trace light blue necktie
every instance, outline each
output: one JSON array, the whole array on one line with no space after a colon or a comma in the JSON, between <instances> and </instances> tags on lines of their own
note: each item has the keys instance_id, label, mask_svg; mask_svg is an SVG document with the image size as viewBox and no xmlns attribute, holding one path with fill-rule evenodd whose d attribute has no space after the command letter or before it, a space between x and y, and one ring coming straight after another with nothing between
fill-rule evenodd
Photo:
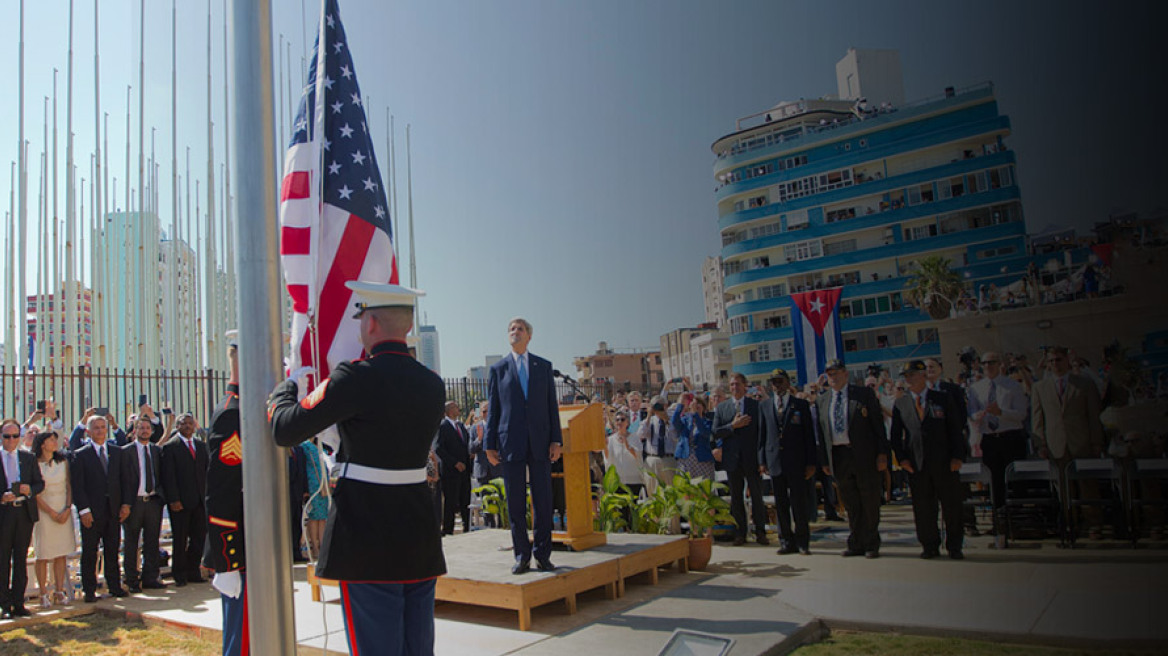
<instances>
[{"instance_id":1,"label":"light blue necktie","mask_svg":"<svg viewBox=\"0 0 1168 656\"><path fill-rule=\"evenodd\" d=\"M523 393L526 399L528 395L528 374L526 364L526 359L521 356L518 359L518 373Z\"/></svg>"},{"instance_id":2,"label":"light blue necktie","mask_svg":"<svg viewBox=\"0 0 1168 656\"><path fill-rule=\"evenodd\" d=\"M996 402L996 387L994 381L991 379L986 401L987 405ZM999 418L992 415L987 415L987 427L990 432L995 432L999 425Z\"/></svg>"},{"instance_id":3,"label":"light blue necktie","mask_svg":"<svg viewBox=\"0 0 1168 656\"><path fill-rule=\"evenodd\" d=\"M19 481L19 470L17 456L15 452L4 451L6 475L10 488L14 490Z\"/></svg>"}]
</instances>

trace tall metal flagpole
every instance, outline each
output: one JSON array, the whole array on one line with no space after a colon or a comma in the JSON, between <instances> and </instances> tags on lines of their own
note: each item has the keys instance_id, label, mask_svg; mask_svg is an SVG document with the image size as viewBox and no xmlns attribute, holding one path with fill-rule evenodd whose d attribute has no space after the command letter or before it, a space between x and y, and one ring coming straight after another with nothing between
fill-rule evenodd
<instances>
[{"instance_id":1,"label":"tall metal flagpole","mask_svg":"<svg viewBox=\"0 0 1168 656\"><path fill-rule=\"evenodd\" d=\"M144 42L145 38L144 15L145 0L140 0L139 25L140 29L139 76L138 177L137 242L137 281L134 317L138 330L137 348L139 367L154 367L158 363L146 361L150 328L146 323L146 296L145 289L148 284L156 284L156 281L147 281L146 276L147 271L145 246L147 232L145 212L147 208L145 193L146 188L144 110Z\"/></svg>"},{"instance_id":2,"label":"tall metal flagpole","mask_svg":"<svg viewBox=\"0 0 1168 656\"><path fill-rule=\"evenodd\" d=\"M177 155L177 0L172 0L172 127L171 138L172 154L171 189L172 203L170 245L167 288L165 292L167 307L165 322L169 329L167 333L167 369L173 372L179 368L177 355L179 350L181 325L178 319L178 268L180 259L179 248L179 201Z\"/></svg>"},{"instance_id":3,"label":"tall metal flagpole","mask_svg":"<svg viewBox=\"0 0 1168 656\"><path fill-rule=\"evenodd\" d=\"M225 201L224 224L224 232L226 264L226 311L223 325L224 329L234 328L237 324L236 299L237 293L234 234L233 225L235 215L232 210L231 178L232 174L231 155L231 123L228 52L227 0L224 0L223 34L224 52L224 133L225 137L224 154L224 197Z\"/></svg>"},{"instance_id":4,"label":"tall metal flagpole","mask_svg":"<svg viewBox=\"0 0 1168 656\"><path fill-rule=\"evenodd\" d=\"M18 359L19 350L16 342L16 310L18 303L16 296L14 247L16 231L16 211L17 163L13 162L11 166L10 182L10 207L6 217L6 239L4 252L8 254L6 258L5 287L5 298L7 310L5 338L6 342L4 367L11 368ZM23 299L18 306L23 308ZM6 394L11 399L11 391Z\"/></svg>"},{"instance_id":5,"label":"tall metal flagpole","mask_svg":"<svg viewBox=\"0 0 1168 656\"><path fill-rule=\"evenodd\" d=\"M124 283L128 283L132 287L138 283L134 276L134 269L129 262L132 243L130 239L131 221L131 176L130 172L131 162L131 96L132 88L127 84L126 139L125 177L123 181L125 189L125 203L123 211L121 236L123 241L121 264L125 273ZM137 350L133 345L137 343L137 329L132 312L134 303L129 302L129 291L124 284L117 286L117 303L112 306L122 308L122 325L125 332L117 342L122 353L121 367L133 369L138 366Z\"/></svg>"},{"instance_id":6,"label":"tall metal flagpole","mask_svg":"<svg viewBox=\"0 0 1168 656\"><path fill-rule=\"evenodd\" d=\"M245 529L249 549L266 556L248 564L247 583L252 599L263 599L265 603L247 604L249 637L253 650L281 654L296 653L295 624L292 601L291 554L284 546L291 527L286 495L278 492L287 489L287 472L282 451L275 446L265 414L265 398L277 381L281 364L279 305L271 291L278 284L276 174L271 154L275 149L271 35L272 21L270 0L233 0L234 87L235 91L238 199L235 215L250 219L236 223L237 261L240 278L238 302L240 310L246 308L249 320L240 324L241 432L243 436L243 473Z\"/></svg>"},{"instance_id":7,"label":"tall metal flagpole","mask_svg":"<svg viewBox=\"0 0 1168 656\"><path fill-rule=\"evenodd\" d=\"M74 369L77 340L77 292L75 284L75 270L74 266L76 231L74 175L74 137L72 127L73 85L73 26L74 0L69 1L66 109L66 213L65 248L65 302L64 306L65 320L65 345L62 350L65 365L71 373ZM69 386L70 393L76 387Z\"/></svg>"},{"instance_id":8,"label":"tall metal flagpole","mask_svg":"<svg viewBox=\"0 0 1168 656\"><path fill-rule=\"evenodd\" d=\"M99 0L94 0L93 24L94 28L94 78L95 158L96 168L91 183L95 196L91 213L94 218L95 232L91 248L93 254L91 264L98 275L93 286L92 294L93 350L97 356L93 361L100 366L105 366L106 338L105 300L106 277L103 270L106 264L103 258L97 257L99 250L97 243L101 239L106 216L103 191L108 192L102 187L106 184L103 172L102 149L102 134L100 100L99 31Z\"/></svg>"},{"instance_id":9,"label":"tall metal flagpole","mask_svg":"<svg viewBox=\"0 0 1168 656\"><path fill-rule=\"evenodd\" d=\"M27 246L27 148L24 129L25 94L24 75L24 0L20 0L19 19L19 61L18 122L19 126L18 147L18 161L19 192L17 220L19 224L19 244ZM20 357L18 363L23 371L28 365L27 295L27 247L23 247L19 249L19 283L17 303L20 341L17 347ZM21 398L24 403L23 394Z\"/></svg>"},{"instance_id":10,"label":"tall metal flagpole","mask_svg":"<svg viewBox=\"0 0 1168 656\"><path fill-rule=\"evenodd\" d=\"M411 125L407 124L406 132L407 162L407 198L408 212L409 246L410 250L409 261L410 287L417 288L416 275L416 261L415 254L413 208L412 203L412 167L410 133ZM417 335L420 323L420 312L414 311L414 334Z\"/></svg>"},{"instance_id":11,"label":"tall metal flagpole","mask_svg":"<svg viewBox=\"0 0 1168 656\"><path fill-rule=\"evenodd\" d=\"M52 118L52 155L50 164L52 185L51 192L51 237L52 243L51 264L43 293L52 295L53 302L50 308L46 331L53 361L60 362L61 352L59 344L64 322L62 295L60 285L60 241L58 201L58 139L57 108L57 81L58 69L54 67L53 74ZM46 216L48 216L48 202L46 202Z\"/></svg>"},{"instance_id":12,"label":"tall metal flagpole","mask_svg":"<svg viewBox=\"0 0 1168 656\"><path fill-rule=\"evenodd\" d=\"M399 255L401 251L400 244L401 237L400 232L400 219L398 213L397 202L396 179L397 175L395 149L394 117L386 107L389 124L388 128L389 136L389 151L390 167L389 184L390 201L392 205L393 232L392 245L400 267Z\"/></svg>"},{"instance_id":13,"label":"tall metal flagpole","mask_svg":"<svg viewBox=\"0 0 1168 656\"><path fill-rule=\"evenodd\" d=\"M207 226L206 239L200 244L205 244L205 277L204 294L206 302L206 358L208 367L214 368L221 358L217 352L218 336L215 329L218 325L214 294L216 289L215 276L216 257L215 252L215 211L216 199L214 190L215 185L212 103L212 37L211 4L208 0L207 13L207 137L208 144L207 163Z\"/></svg>"}]
</instances>

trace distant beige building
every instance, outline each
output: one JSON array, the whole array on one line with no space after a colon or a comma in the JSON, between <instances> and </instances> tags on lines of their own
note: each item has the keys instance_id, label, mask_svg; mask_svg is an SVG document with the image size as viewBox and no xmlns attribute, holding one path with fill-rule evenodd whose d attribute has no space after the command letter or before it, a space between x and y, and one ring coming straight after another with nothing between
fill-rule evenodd
<instances>
[{"instance_id":1,"label":"distant beige building","mask_svg":"<svg viewBox=\"0 0 1168 656\"><path fill-rule=\"evenodd\" d=\"M732 360L728 333L718 329L714 322L708 322L695 327L678 329L661 336L661 353L665 380L681 377L689 377L696 389L710 388L726 380L732 369Z\"/></svg>"},{"instance_id":2,"label":"distant beige building","mask_svg":"<svg viewBox=\"0 0 1168 656\"><path fill-rule=\"evenodd\" d=\"M604 381L611 383L615 389L634 389L644 391L658 391L664 383L661 353L656 351L632 351L619 353L609 348L606 342L600 342L595 354L573 358L577 373L576 379L582 384L597 384Z\"/></svg>"},{"instance_id":3,"label":"distant beige building","mask_svg":"<svg viewBox=\"0 0 1168 656\"><path fill-rule=\"evenodd\" d=\"M724 329L726 322L726 300L723 283L723 273L722 260L720 256L706 258L703 263L702 270L703 295L704 301L706 322L715 324L717 328Z\"/></svg>"}]
</instances>

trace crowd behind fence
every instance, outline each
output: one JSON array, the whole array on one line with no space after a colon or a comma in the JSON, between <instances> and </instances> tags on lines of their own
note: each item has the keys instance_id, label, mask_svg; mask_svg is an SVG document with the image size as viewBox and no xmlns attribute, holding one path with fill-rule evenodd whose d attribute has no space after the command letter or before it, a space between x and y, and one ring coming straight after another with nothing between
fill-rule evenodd
<instances>
[{"instance_id":1,"label":"crowd behind fence","mask_svg":"<svg viewBox=\"0 0 1168 656\"><path fill-rule=\"evenodd\" d=\"M17 418L22 421L35 411L39 401L53 400L59 415L66 424L80 419L88 407L108 407L111 413L120 420L137 411L140 399L143 395L156 412L168 407L177 413L191 412L201 424L209 421L215 404L225 391L227 374L207 368L198 370L136 370L82 367L73 369L62 367L41 367L30 369L18 367L0 367L0 416Z\"/></svg>"},{"instance_id":2,"label":"crowd behind fence","mask_svg":"<svg viewBox=\"0 0 1168 656\"><path fill-rule=\"evenodd\" d=\"M561 379L555 383L559 404L571 404L581 397L586 401L598 400L605 403L610 403L615 393L637 391L647 398L659 392L659 389L650 390L630 383L614 383L606 381L570 383ZM473 404L488 400L488 380L479 378L444 378L448 400L456 401L464 412L472 408Z\"/></svg>"}]
</instances>

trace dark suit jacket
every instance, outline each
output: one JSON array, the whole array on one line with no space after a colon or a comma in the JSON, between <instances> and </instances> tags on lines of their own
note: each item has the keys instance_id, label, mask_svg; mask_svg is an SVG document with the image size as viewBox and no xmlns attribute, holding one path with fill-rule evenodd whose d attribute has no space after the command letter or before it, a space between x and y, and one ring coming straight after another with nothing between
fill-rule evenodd
<instances>
[{"instance_id":1,"label":"dark suit jacket","mask_svg":"<svg viewBox=\"0 0 1168 656\"><path fill-rule=\"evenodd\" d=\"M132 444L122 447L122 456L121 497L126 504L132 506L140 502L138 495L140 480L140 466L138 456L138 449L136 445ZM158 445L151 443L147 445L152 459L151 465L155 478L155 493L166 499L162 483L161 470L162 451Z\"/></svg>"},{"instance_id":2,"label":"dark suit jacket","mask_svg":"<svg viewBox=\"0 0 1168 656\"><path fill-rule=\"evenodd\" d=\"M891 444L900 462L912 462L917 472L924 468L926 451L930 454L930 460L935 463L942 462L946 464L952 459L965 460L967 443L963 431L965 416L952 394L927 389L925 396L924 419L918 417L912 394L908 391L894 403L891 430Z\"/></svg>"},{"instance_id":3,"label":"dark suit jacket","mask_svg":"<svg viewBox=\"0 0 1168 656\"><path fill-rule=\"evenodd\" d=\"M758 458L759 438L761 427L761 416L758 402L747 396L744 400L744 413L752 418L751 424L737 429L730 428L737 411L736 401L732 398L719 404L716 409L713 426L714 439L722 450L722 467L727 473L740 470L745 474L757 473L759 462Z\"/></svg>"},{"instance_id":4,"label":"dark suit jacket","mask_svg":"<svg viewBox=\"0 0 1168 656\"><path fill-rule=\"evenodd\" d=\"M526 462L529 457L536 462L547 461L550 443L563 443L551 362L528 352L528 396L524 397L513 355L509 353L490 367L488 387L489 407L487 430L484 446L485 450L497 450L501 459L506 462Z\"/></svg>"},{"instance_id":5,"label":"dark suit jacket","mask_svg":"<svg viewBox=\"0 0 1168 656\"><path fill-rule=\"evenodd\" d=\"M168 503L181 502L184 509L198 508L204 504L206 492L206 477L209 459L205 443L194 438L195 454L194 460L181 437L174 437L162 447L162 471L163 494Z\"/></svg>"},{"instance_id":6,"label":"dark suit jacket","mask_svg":"<svg viewBox=\"0 0 1168 656\"><path fill-rule=\"evenodd\" d=\"M760 405L763 421L759 450L759 461L767 466L772 477L784 473L796 480L802 480L805 467L818 465L818 458L814 423L809 402L791 395L782 417L776 417L773 395Z\"/></svg>"},{"instance_id":7,"label":"dark suit jacket","mask_svg":"<svg viewBox=\"0 0 1168 656\"><path fill-rule=\"evenodd\" d=\"M36 458L32 453L17 449L17 456L20 480L16 483L29 485L30 493L20 508L12 508L8 505L1 508L26 512L31 522L35 523L39 519L39 514L36 501L36 496L43 492L45 486ZM0 490L7 491L11 490L15 496L20 496L16 490L12 490L13 484L8 481L3 466L0 466Z\"/></svg>"},{"instance_id":8,"label":"dark suit jacket","mask_svg":"<svg viewBox=\"0 0 1168 656\"><path fill-rule=\"evenodd\" d=\"M457 421L458 428L452 425L450 421L444 419L439 426L435 451L442 464L441 477L452 477L471 474L471 464L469 452L469 445L460 430L467 430ZM460 461L465 467L463 472L458 472L455 466ZM469 436L468 430L465 435Z\"/></svg>"},{"instance_id":9,"label":"dark suit jacket","mask_svg":"<svg viewBox=\"0 0 1168 656\"><path fill-rule=\"evenodd\" d=\"M848 384L847 388L848 406L846 417L848 435L854 457L858 463L870 463L874 468L878 454L889 455L890 447L884 426L882 410L873 390L866 387ZM820 394L817 401L820 433L820 463L831 465L832 430L831 425L831 406L835 391L829 388Z\"/></svg>"},{"instance_id":10,"label":"dark suit jacket","mask_svg":"<svg viewBox=\"0 0 1168 656\"><path fill-rule=\"evenodd\" d=\"M78 512L88 509L96 520L117 517L121 503L121 462L122 450L108 438L105 444L107 450L108 470L103 469L94 445L90 443L73 453L71 463L71 479L73 500Z\"/></svg>"}]
</instances>

